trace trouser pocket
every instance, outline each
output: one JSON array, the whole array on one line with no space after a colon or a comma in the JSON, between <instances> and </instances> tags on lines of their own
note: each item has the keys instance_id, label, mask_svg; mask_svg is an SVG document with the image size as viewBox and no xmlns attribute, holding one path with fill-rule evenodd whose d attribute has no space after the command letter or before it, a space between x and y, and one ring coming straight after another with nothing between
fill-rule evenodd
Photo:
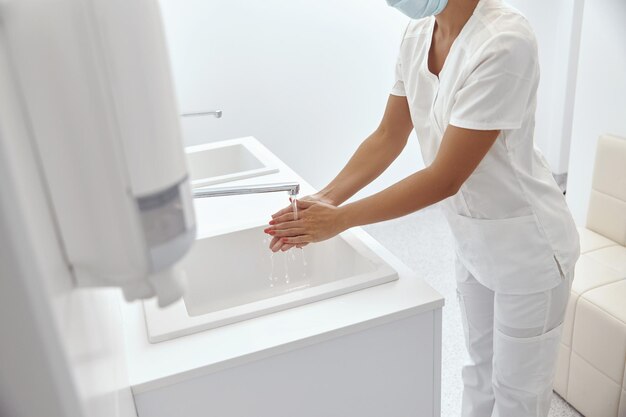
<instances>
[{"instance_id":1,"label":"trouser pocket","mask_svg":"<svg viewBox=\"0 0 626 417\"><path fill-rule=\"evenodd\" d=\"M494 340L494 366L493 383L496 402L494 417L544 417L548 415L552 393L552 389L562 328L562 324L557 327L541 335L532 337L513 337L503 333L500 329L495 329Z\"/></svg>"}]
</instances>

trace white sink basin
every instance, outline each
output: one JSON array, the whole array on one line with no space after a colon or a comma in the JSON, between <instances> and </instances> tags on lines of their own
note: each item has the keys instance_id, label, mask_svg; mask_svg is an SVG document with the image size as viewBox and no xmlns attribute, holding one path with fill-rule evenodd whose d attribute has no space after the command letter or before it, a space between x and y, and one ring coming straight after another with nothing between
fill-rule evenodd
<instances>
[{"instance_id":1,"label":"white sink basin","mask_svg":"<svg viewBox=\"0 0 626 417\"><path fill-rule=\"evenodd\" d=\"M304 249L274 254L267 248L268 242L261 226L198 240L182 263L188 279L188 291L183 300L165 309L159 309L154 301L144 301L147 328L150 342L154 343L252 318L399 279L397 272L375 254L369 246L350 231L326 242L310 245Z\"/></svg>"},{"instance_id":2,"label":"white sink basin","mask_svg":"<svg viewBox=\"0 0 626 417\"><path fill-rule=\"evenodd\" d=\"M259 146L257 142L244 139L231 140L188 147L186 149L187 158L191 181L193 188L206 186L276 173L279 169L254 148Z\"/></svg>"}]
</instances>

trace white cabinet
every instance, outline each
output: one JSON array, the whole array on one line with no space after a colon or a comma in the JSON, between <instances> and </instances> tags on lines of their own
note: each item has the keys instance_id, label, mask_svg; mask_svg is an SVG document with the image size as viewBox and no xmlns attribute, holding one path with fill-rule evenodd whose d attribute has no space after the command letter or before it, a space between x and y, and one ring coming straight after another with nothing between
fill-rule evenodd
<instances>
[{"instance_id":1,"label":"white cabinet","mask_svg":"<svg viewBox=\"0 0 626 417\"><path fill-rule=\"evenodd\" d=\"M405 417L410 416L435 417L440 415L441 323L441 307L431 310L299 348L190 379L171 385L135 393L135 400L139 417L213 417Z\"/></svg>"}]
</instances>

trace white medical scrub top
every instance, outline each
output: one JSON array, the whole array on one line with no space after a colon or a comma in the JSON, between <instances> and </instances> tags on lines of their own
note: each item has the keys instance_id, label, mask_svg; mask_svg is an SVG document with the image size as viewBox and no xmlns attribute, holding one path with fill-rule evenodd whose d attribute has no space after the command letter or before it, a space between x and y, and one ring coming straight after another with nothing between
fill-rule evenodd
<instances>
[{"instance_id":1,"label":"white medical scrub top","mask_svg":"<svg viewBox=\"0 0 626 417\"><path fill-rule=\"evenodd\" d=\"M453 44L438 78L428 70L428 56L435 23L433 16L410 22L402 42L396 70L396 82L390 94L406 97L424 161L428 165L434 160L447 125L476 130L501 130L500 134L493 146L456 195L440 203L456 240L456 251L459 259L478 281L492 290L512 294L539 292L555 287L572 270L579 255L579 239L575 225L564 198L544 158L534 146L533 138L539 70L536 39L528 22L519 12L500 0L481 0Z\"/></svg>"}]
</instances>

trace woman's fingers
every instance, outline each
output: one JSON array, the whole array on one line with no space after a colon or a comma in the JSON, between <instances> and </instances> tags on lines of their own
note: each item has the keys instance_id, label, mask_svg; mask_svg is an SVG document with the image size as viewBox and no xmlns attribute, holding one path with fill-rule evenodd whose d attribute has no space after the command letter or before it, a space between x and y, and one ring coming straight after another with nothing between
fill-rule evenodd
<instances>
[{"instance_id":1,"label":"woman's fingers","mask_svg":"<svg viewBox=\"0 0 626 417\"><path fill-rule=\"evenodd\" d=\"M298 220L299 221L291 221L277 224L273 226L266 228L264 232L274 237L274 239L282 237L295 236L301 234L305 234L306 230L302 221Z\"/></svg>"},{"instance_id":2,"label":"woman's fingers","mask_svg":"<svg viewBox=\"0 0 626 417\"><path fill-rule=\"evenodd\" d=\"M296 216L293 212L289 212L277 217L272 219L269 224L274 225L282 223L296 220L300 219L300 215L297 219Z\"/></svg>"},{"instance_id":3,"label":"woman's fingers","mask_svg":"<svg viewBox=\"0 0 626 417\"><path fill-rule=\"evenodd\" d=\"M281 238L281 241L285 244L295 244L293 245L300 244L310 243L314 241L313 240L312 236L308 235L298 235L300 236L286 237Z\"/></svg>"},{"instance_id":4,"label":"woman's fingers","mask_svg":"<svg viewBox=\"0 0 626 417\"><path fill-rule=\"evenodd\" d=\"M284 252L296 247L301 249L306 246L311 242L310 236L299 235L306 232L302 218L306 210L319 202L315 199L308 196L296 201L297 207L302 212L298 219L291 205L284 208L273 214L270 223L270 227L266 228L265 233L271 234L272 238L269 247L274 252L282 251ZM296 239L288 243L283 240L285 238Z\"/></svg>"},{"instance_id":5,"label":"woman's fingers","mask_svg":"<svg viewBox=\"0 0 626 417\"><path fill-rule=\"evenodd\" d=\"M291 244L287 244L283 243L280 237L274 236L269 244L269 249L273 252L283 251L284 252L294 247L296 245Z\"/></svg>"},{"instance_id":6,"label":"woman's fingers","mask_svg":"<svg viewBox=\"0 0 626 417\"><path fill-rule=\"evenodd\" d=\"M297 203L297 207L300 209L306 209L311 206L318 203L318 201L313 200L309 200L301 199L296 201Z\"/></svg>"},{"instance_id":7,"label":"woman's fingers","mask_svg":"<svg viewBox=\"0 0 626 417\"><path fill-rule=\"evenodd\" d=\"M292 206L290 205L280 210L273 214L272 213L272 217L273 219L282 215L292 212Z\"/></svg>"},{"instance_id":8,"label":"woman's fingers","mask_svg":"<svg viewBox=\"0 0 626 417\"><path fill-rule=\"evenodd\" d=\"M284 244L281 248L280 250L283 252L285 252L293 248L294 246L295 245L288 244Z\"/></svg>"},{"instance_id":9,"label":"woman's fingers","mask_svg":"<svg viewBox=\"0 0 626 417\"><path fill-rule=\"evenodd\" d=\"M293 248L294 247L301 249L307 246L310 243L304 243L290 244L284 243L280 237L273 237L269 245L269 247L272 252L276 252L280 251L284 252Z\"/></svg>"},{"instance_id":10,"label":"woman's fingers","mask_svg":"<svg viewBox=\"0 0 626 417\"><path fill-rule=\"evenodd\" d=\"M273 238L271 243L270 244L270 250L272 250L274 252L278 251L284 244L280 238L274 237L276 238Z\"/></svg>"},{"instance_id":11,"label":"woman's fingers","mask_svg":"<svg viewBox=\"0 0 626 417\"><path fill-rule=\"evenodd\" d=\"M278 218L282 216L287 215L293 216L293 207L290 205L278 211L272 215L272 219L279 220ZM297 208L303 210L317 203L317 201L311 200L299 199L301 200L297 200Z\"/></svg>"},{"instance_id":12,"label":"woman's fingers","mask_svg":"<svg viewBox=\"0 0 626 417\"><path fill-rule=\"evenodd\" d=\"M280 230L284 229L299 228L304 227L304 222L301 220L297 220L293 221L288 221L280 223L275 224L265 229L266 232Z\"/></svg>"},{"instance_id":13,"label":"woman's fingers","mask_svg":"<svg viewBox=\"0 0 626 417\"><path fill-rule=\"evenodd\" d=\"M306 230L302 228L289 228L287 229L275 230L273 234L272 235L279 238L284 237L288 237L297 236L303 234Z\"/></svg>"},{"instance_id":14,"label":"woman's fingers","mask_svg":"<svg viewBox=\"0 0 626 417\"><path fill-rule=\"evenodd\" d=\"M268 246L270 249L275 245L278 240L279 242L279 238L275 237L272 237L270 242L269 242Z\"/></svg>"},{"instance_id":15,"label":"woman's fingers","mask_svg":"<svg viewBox=\"0 0 626 417\"><path fill-rule=\"evenodd\" d=\"M302 249L308 245L309 243L292 244L288 244L284 243L280 240L280 245L276 245L276 247L270 249L274 252L280 252L278 251L285 252L294 248Z\"/></svg>"}]
</instances>

